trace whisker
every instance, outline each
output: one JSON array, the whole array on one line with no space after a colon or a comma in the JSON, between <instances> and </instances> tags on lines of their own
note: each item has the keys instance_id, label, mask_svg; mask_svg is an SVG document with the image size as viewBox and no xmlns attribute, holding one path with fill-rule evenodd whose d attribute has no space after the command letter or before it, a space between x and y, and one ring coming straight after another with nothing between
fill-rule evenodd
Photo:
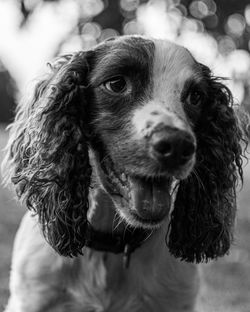
<instances>
[{"instance_id":1,"label":"whisker","mask_svg":"<svg viewBox=\"0 0 250 312\"><path fill-rule=\"evenodd\" d=\"M115 218L117 219L114 221L118 223L113 227L112 225L113 229L112 227L112 233L114 233L120 225L121 223L122 225L123 220L121 219L119 214L116 212ZM114 222L113 223L114 225Z\"/></svg>"},{"instance_id":2,"label":"whisker","mask_svg":"<svg viewBox=\"0 0 250 312\"><path fill-rule=\"evenodd\" d=\"M200 177L199 176L199 175L195 169L193 172L194 176L196 179L198 183L202 188L204 191L205 189L205 187Z\"/></svg>"},{"instance_id":3,"label":"whisker","mask_svg":"<svg viewBox=\"0 0 250 312\"><path fill-rule=\"evenodd\" d=\"M142 242L144 242L148 240L152 235L154 232L153 228L147 236L146 236Z\"/></svg>"}]
</instances>

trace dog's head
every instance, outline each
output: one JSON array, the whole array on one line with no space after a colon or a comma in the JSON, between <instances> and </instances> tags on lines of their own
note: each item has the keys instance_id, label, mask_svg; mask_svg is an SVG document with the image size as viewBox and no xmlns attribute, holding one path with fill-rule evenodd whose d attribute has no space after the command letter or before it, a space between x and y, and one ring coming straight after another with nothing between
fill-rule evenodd
<instances>
[{"instance_id":1,"label":"dog's head","mask_svg":"<svg viewBox=\"0 0 250 312\"><path fill-rule=\"evenodd\" d=\"M213 77L207 67L198 63L185 48L163 40L155 40L134 36L125 36L102 43L91 50L59 58L52 67L52 73L37 85L33 99L19 108L15 121L12 126L7 158L7 173L16 187L18 195L26 201L27 206L38 214L45 236L56 251L64 255L76 255L82 252L90 225L87 219L89 189L93 167L102 186L112 199L118 211L125 221L135 227L152 228L159 227L170 212L172 186L174 181L180 181L174 209L171 215L167 242L171 252L176 256L189 261L199 261L217 257L228 251L230 245L235 214L235 188L238 178L242 178L241 158L242 152L240 143L244 136L232 106L231 92L219 80ZM94 156L89 160L89 150Z\"/></svg>"}]
</instances>

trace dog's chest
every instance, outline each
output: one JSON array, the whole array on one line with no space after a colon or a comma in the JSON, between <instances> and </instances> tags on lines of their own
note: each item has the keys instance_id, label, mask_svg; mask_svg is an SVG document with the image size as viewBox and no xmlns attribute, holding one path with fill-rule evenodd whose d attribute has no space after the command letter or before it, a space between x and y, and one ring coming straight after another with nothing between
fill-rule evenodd
<instances>
[{"instance_id":1,"label":"dog's chest","mask_svg":"<svg viewBox=\"0 0 250 312\"><path fill-rule=\"evenodd\" d=\"M171 305L173 308L173 300L178 305L183 303L186 306L192 305L194 296L193 279L190 279L190 284L185 280L184 282L175 276L171 276L165 266L165 272L162 264L152 263L150 257L144 259L144 263L137 254L132 255L130 266L127 270L124 268L122 262L122 255L117 255L93 251L89 251L82 261L79 275L79 279L72 289L74 300L79 306L76 311L106 312L145 311L158 312L171 311ZM172 296L173 292L178 293L178 289L183 289L182 283L188 285L189 289L185 289L187 302L185 304L183 297L178 300Z\"/></svg>"},{"instance_id":2,"label":"dog's chest","mask_svg":"<svg viewBox=\"0 0 250 312\"><path fill-rule=\"evenodd\" d=\"M82 260L77 282L71 287L71 292L74 298L74 302L78 302L82 309L90 309L86 311L98 312L105 311L111 312L116 311L137 311L142 309L149 287L153 293L153 290L150 286L152 278L152 272L145 275L132 258L129 269L123 268L122 255L117 255L93 251L88 251L85 255ZM146 309L142 311L147 311Z\"/></svg>"}]
</instances>

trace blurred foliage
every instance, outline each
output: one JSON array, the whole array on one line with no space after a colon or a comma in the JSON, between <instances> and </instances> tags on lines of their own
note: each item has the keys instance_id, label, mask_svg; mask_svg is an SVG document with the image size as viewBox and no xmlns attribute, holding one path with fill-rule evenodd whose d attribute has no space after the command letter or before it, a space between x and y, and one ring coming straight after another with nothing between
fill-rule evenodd
<instances>
[{"instance_id":1,"label":"blurred foliage","mask_svg":"<svg viewBox=\"0 0 250 312\"><path fill-rule=\"evenodd\" d=\"M220 44L219 47L222 53L226 53L233 49L238 48L250 50L250 5L249 0L242 0L238 1L234 0L165 0L169 9L174 10L184 16L195 20L200 31L204 29L215 37ZM79 19L79 24L80 30L85 22L92 20L98 24L104 29L112 29L114 33L123 34L129 26L128 23L136 18L136 11L140 5L150 2L157 2L157 0L153 1L143 0L82 0L72 0L78 3L82 11L82 15ZM44 2L59 3L66 0L19 0L20 4L20 8L23 18L21 26L25 25L34 11Z\"/></svg>"},{"instance_id":2,"label":"blurred foliage","mask_svg":"<svg viewBox=\"0 0 250 312\"><path fill-rule=\"evenodd\" d=\"M209 0L196 1L188 0L182 0L181 2L188 10L188 15L200 20L203 24L206 30L212 34L216 38L220 41L223 40L229 41L225 44L233 46L230 48L242 48L248 50L250 46L249 47L250 33L250 6L249 0L242 0L238 1L234 0L215 0L217 1Z\"/></svg>"},{"instance_id":3,"label":"blurred foliage","mask_svg":"<svg viewBox=\"0 0 250 312\"><path fill-rule=\"evenodd\" d=\"M232 87L238 103L242 103L250 110L250 5L249 0L119 0L12 0L17 4L21 18L19 26L20 32L30 31L30 25L33 25L33 16L38 16L44 6L50 6L56 9L61 8L60 14L66 19L70 14L62 6L66 4L76 13L71 27L60 40L53 49L52 55L79 49L86 49L109 37L125 34L143 34L158 37L163 37L177 42L189 48L198 60L221 70L220 74L231 77L233 82ZM0 89L0 99L5 96Z\"/></svg>"}]
</instances>

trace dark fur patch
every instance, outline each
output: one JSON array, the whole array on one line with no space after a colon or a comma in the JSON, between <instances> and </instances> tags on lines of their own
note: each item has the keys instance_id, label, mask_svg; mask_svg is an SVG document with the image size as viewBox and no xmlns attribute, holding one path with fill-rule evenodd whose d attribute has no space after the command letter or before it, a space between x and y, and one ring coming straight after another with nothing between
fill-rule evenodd
<instances>
[{"instance_id":1,"label":"dark fur patch","mask_svg":"<svg viewBox=\"0 0 250 312\"><path fill-rule=\"evenodd\" d=\"M114 162L124 170L129 162L133 163L137 168L140 164L140 159L145 157L145 151L141 151L140 147L135 144L131 139L132 131L131 117L132 113L137 107L150 100L152 94L153 84L152 77L154 53L154 43L149 40L136 37L128 38L124 40L113 41L101 46L95 50L95 54L90 62L93 69L90 76L90 81L93 88L91 98L93 98L91 112L93 117L92 124L95 137L92 143L96 146L103 146L103 150L111 156ZM124 75L130 80L132 87L131 93L124 95L110 95L99 86L112 77L118 75Z\"/></svg>"}]
</instances>

